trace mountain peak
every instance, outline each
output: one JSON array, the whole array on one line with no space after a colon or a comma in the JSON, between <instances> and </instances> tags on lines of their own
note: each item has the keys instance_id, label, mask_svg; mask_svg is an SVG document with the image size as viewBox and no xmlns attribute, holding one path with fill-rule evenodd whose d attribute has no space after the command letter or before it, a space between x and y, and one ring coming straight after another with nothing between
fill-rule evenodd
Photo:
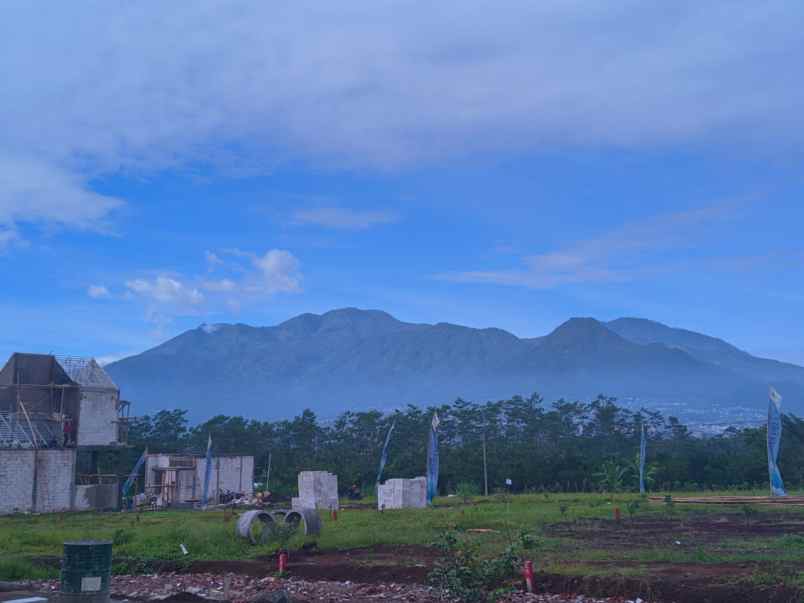
<instances>
[{"instance_id":1,"label":"mountain peak","mask_svg":"<svg viewBox=\"0 0 804 603\"><path fill-rule=\"evenodd\" d=\"M297 335L305 335L320 334L325 332L348 331L366 334L383 332L397 329L401 326L407 324L399 321L388 313L378 310L367 310L351 307L330 310L322 314L305 313L281 323L278 327L281 331Z\"/></svg>"},{"instance_id":2,"label":"mountain peak","mask_svg":"<svg viewBox=\"0 0 804 603\"><path fill-rule=\"evenodd\" d=\"M576 346L594 344L596 347L606 342L624 342L620 336L610 330L602 322L590 317L574 317L563 323L547 336L546 340L553 344Z\"/></svg>"},{"instance_id":3,"label":"mountain peak","mask_svg":"<svg viewBox=\"0 0 804 603\"><path fill-rule=\"evenodd\" d=\"M346 307L332 310L320 315L324 320L349 320L354 321L358 320L373 321L400 322L388 313L384 311L372 309L362 309L354 307Z\"/></svg>"}]
</instances>

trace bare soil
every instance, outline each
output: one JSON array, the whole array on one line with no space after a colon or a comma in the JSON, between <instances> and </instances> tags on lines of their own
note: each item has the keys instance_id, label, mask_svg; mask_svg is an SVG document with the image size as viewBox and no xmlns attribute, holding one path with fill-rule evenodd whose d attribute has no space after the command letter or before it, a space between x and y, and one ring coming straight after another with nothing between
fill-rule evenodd
<instances>
[{"instance_id":1,"label":"bare soil","mask_svg":"<svg viewBox=\"0 0 804 603\"><path fill-rule=\"evenodd\" d=\"M708 551L726 550L726 541L739 540L745 544L757 539L757 549L762 548L760 539L804 533L804 522L784 515L762 517L747 523L741 514L707 514L684 519L624 518L621 522L607 521L567 522L546 527L546 535L568 539L567 559L559 563L568 573L537 573L536 580L540 592L606 597L674 603L799 603L804 601L804 591L785 585L782 577L776 582L772 577L804 571L804 562L786 563L753 562L731 563L678 563L612 560L586 561L572 557L573 548L616 551L654 549L658 546L687 547ZM288 572L293 579L311 583L331 582L357 584L364 588L384 588L388 585L408 585L411 589L425 584L429 573L437 561L439 552L431 547L407 545L403 546L380 545L374 547L341 551L302 550L290 553ZM197 561L189 563L155 562L147 567L147 572L216 575L232 574L259 579L275 576L278 560L271 556L247 561ZM756 575L767 576L762 585L755 582ZM639 568L639 576L630 575L627 570Z\"/></svg>"},{"instance_id":2,"label":"bare soil","mask_svg":"<svg viewBox=\"0 0 804 603\"><path fill-rule=\"evenodd\" d=\"M678 518L659 519L653 518L624 518L619 522L607 520L593 520L555 524L545 528L545 535L581 540L584 546L605 549L634 549L660 546L664 544L679 546L675 543L680 541L682 546L703 545L711 546L726 541L738 539L746 541L792 535L804 535L804 521L785 515L762 515L760 519L753 519L747 522L742 515L709 513L682 519Z\"/></svg>"}]
</instances>

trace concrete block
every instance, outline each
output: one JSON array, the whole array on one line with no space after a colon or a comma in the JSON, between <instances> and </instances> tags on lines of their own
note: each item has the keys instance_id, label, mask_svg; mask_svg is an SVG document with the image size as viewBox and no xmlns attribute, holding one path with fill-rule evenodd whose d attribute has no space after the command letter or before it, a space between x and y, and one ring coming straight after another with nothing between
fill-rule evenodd
<instances>
[{"instance_id":1,"label":"concrete block","mask_svg":"<svg viewBox=\"0 0 804 603\"><path fill-rule=\"evenodd\" d=\"M418 477L411 479L390 479L378 486L378 509L423 508L427 506L426 493L426 477Z\"/></svg>"},{"instance_id":2,"label":"concrete block","mask_svg":"<svg viewBox=\"0 0 804 603\"><path fill-rule=\"evenodd\" d=\"M326 471L303 471L298 474L298 482L299 496L292 499L291 505L294 510L307 509L339 510L338 485L337 476Z\"/></svg>"}]
</instances>

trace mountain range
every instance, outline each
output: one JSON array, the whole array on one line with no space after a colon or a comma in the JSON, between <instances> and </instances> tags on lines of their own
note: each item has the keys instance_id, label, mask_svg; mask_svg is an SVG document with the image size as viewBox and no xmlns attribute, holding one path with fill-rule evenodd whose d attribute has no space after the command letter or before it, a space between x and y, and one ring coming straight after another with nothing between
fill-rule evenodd
<instances>
[{"instance_id":1,"label":"mountain range","mask_svg":"<svg viewBox=\"0 0 804 603\"><path fill-rule=\"evenodd\" d=\"M703 406L765 408L770 383L784 394L786 410L800 413L804 408L804 367L756 357L720 339L638 318L622 318L607 323L590 318L572 318L544 337L521 338L497 328L476 329L447 323L419 324L403 322L382 311L345 308L318 315L305 313L273 327L255 327L242 324L201 325L143 353L109 364L106 368L140 415L165 408L185 408L196 421L221 413L262 419L292 417L308 407L327 418L346 410L388 409L409 403L438 404L461 398L477 402L539 392L548 402L562 398L587 400L601 394L640 401L646 406L667 403Z\"/></svg>"}]
</instances>

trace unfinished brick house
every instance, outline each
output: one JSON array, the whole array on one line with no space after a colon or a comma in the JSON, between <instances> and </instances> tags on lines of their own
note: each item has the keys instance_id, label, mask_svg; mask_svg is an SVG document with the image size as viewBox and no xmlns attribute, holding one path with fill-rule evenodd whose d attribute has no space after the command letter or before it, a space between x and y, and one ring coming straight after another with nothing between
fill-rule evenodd
<instances>
[{"instance_id":1,"label":"unfinished brick house","mask_svg":"<svg viewBox=\"0 0 804 603\"><path fill-rule=\"evenodd\" d=\"M154 498L158 507L169 507L194 506L200 504L206 472L206 457L200 454L173 454L157 453L146 456L144 490L146 495ZM211 505L221 502L221 496L230 493L239 493L250 499L253 495L254 465L254 457L249 455L231 454L214 454L211 460L212 466L208 488L208 498Z\"/></svg>"},{"instance_id":2,"label":"unfinished brick house","mask_svg":"<svg viewBox=\"0 0 804 603\"><path fill-rule=\"evenodd\" d=\"M129 403L121 400L119 389L95 359L60 358L50 355L14 353L0 371L0 493L0 514L19 512L47 512L117 507L118 485L116 476L102 475L96 470L98 453L105 450L120 449L125 446ZM81 475L76 474L78 454L89 455L90 465L96 469Z\"/></svg>"}]
</instances>

